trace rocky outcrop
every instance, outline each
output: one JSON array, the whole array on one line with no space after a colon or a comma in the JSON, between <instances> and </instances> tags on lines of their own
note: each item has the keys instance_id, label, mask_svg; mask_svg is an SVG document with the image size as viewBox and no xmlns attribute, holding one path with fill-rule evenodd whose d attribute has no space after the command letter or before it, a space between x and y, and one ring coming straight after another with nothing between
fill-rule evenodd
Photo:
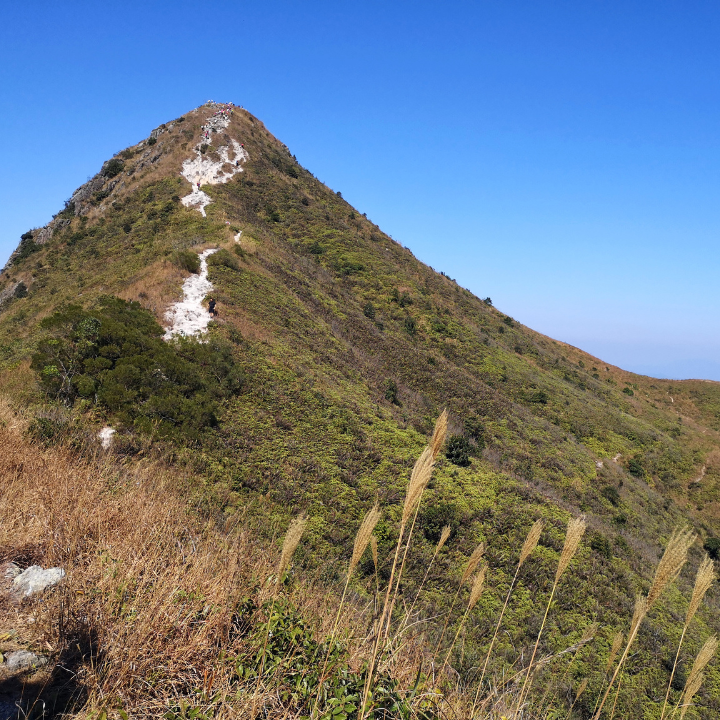
<instances>
[{"instance_id":1,"label":"rocky outcrop","mask_svg":"<svg viewBox=\"0 0 720 720\"><path fill-rule=\"evenodd\" d=\"M28 597L41 592L58 584L65 576L65 571L59 567L44 569L40 566L34 565L21 572L13 579L12 586L12 592L21 597Z\"/></svg>"}]
</instances>

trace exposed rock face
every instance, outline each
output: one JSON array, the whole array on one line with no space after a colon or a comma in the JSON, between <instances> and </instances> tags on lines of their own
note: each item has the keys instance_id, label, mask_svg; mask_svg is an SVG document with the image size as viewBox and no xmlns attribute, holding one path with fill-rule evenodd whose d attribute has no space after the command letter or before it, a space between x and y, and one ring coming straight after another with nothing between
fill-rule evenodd
<instances>
[{"instance_id":1,"label":"exposed rock face","mask_svg":"<svg viewBox=\"0 0 720 720\"><path fill-rule=\"evenodd\" d=\"M40 566L35 565L28 568L15 577L12 584L12 589L15 593L24 597L28 597L58 584L65 576L65 572L62 568L57 568L44 569Z\"/></svg>"}]
</instances>

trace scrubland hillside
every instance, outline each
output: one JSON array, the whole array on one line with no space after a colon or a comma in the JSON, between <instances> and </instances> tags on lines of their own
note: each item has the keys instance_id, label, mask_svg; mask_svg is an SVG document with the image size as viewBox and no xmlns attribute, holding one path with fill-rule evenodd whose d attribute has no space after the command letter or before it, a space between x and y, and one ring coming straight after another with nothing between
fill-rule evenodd
<instances>
[{"instance_id":1,"label":"scrubland hillside","mask_svg":"<svg viewBox=\"0 0 720 720\"><path fill-rule=\"evenodd\" d=\"M121 532L124 571L138 583L152 563L176 564L190 535L177 536L178 526L195 524L207 547L193 552L189 574L218 613L186 631L138 639L137 679L162 664L162 692L130 679L106 710L173 712L168 697L204 691L205 713L231 712L208 700L216 691L234 694L235 712L257 713L267 668L261 663L238 682L212 664L260 650L248 640L239 651L229 629L244 594L256 606L275 593L266 584L290 519L303 511L309 518L278 604L302 625L309 644L329 638L334 621L316 610L326 602L336 611L360 520L377 501L383 513L376 526L377 570L368 549L349 583L351 602L341 615L343 665L347 661L348 717L356 717L375 643L373 607L383 616L383 588L399 579L392 560L408 538L401 533L409 476L443 408L449 413L447 437L419 505L393 608L388 653L377 665L390 694L367 712L424 713L470 715L478 685L477 717L591 717L616 665L605 671L617 630L627 634L639 594L646 594L674 528L687 526L697 534L684 569L644 615L603 715L659 718L672 673L671 700L677 702L698 649L717 629L718 592L711 586L683 641L678 671L672 669L696 572L704 552L719 552L720 384L700 381L672 382L637 376L531 330L420 261L308 172L256 117L236 108L217 124L218 107L207 105L157 129L150 138L108 160L46 228L28 231L0 277L0 382L9 401L28 421L12 430L21 454L43 445L54 463L100 463L87 505L127 523L121 504L139 502L129 485L116 497L107 467L150 478L148 457L163 465L146 512L169 513L167 522L142 521L165 532L151 560L142 553L148 533ZM54 554L45 528L23 543L4 537L3 559L23 564L81 563L51 603L76 589L75 576L108 613L100 563L115 521L99 525L89 557ZM180 298L183 281L197 268L197 252L211 248L209 273L220 313L203 341L163 339L165 311ZM183 584L173 570L137 596L144 621L115 615L92 678L78 682L75 707L103 708L110 687L102 684L129 634L156 617L152 597L161 587L166 603ZM720 704L720 677L711 662L688 717L716 718ZM457 592L470 556L484 541L484 589L465 618L472 577ZM278 692L271 716L332 712L322 703ZM213 185L204 175L191 198L184 160L215 162L227 181ZM518 573L498 634L492 640L528 532L538 518L544 522L537 547ZM553 593L553 580L567 544L567 520L582 516L587 526ZM14 510L36 515L37 490L4 495ZM209 677L201 678L180 661L184 649L201 654ZM106 424L118 430L103 458L95 433ZM55 619L46 629L51 647L62 648ZM248 621L261 635L267 607ZM392 637L411 646L398 663ZM537 658L553 658L523 672L537 646ZM251 557L237 569L230 557ZM228 160L233 141L243 148ZM581 641L595 622L594 639Z\"/></svg>"}]
</instances>

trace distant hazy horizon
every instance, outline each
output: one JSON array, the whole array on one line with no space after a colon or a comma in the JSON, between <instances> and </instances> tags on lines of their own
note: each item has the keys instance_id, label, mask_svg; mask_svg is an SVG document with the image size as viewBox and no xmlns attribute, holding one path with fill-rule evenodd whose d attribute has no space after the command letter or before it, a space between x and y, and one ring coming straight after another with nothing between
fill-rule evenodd
<instances>
[{"instance_id":1,"label":"distant hazy horizon","mask_svg":"<svg viewBox=\"0 0 720 720\"><path fill-rule=\"evenodd\" d=\"M0 33L0 131L5 140L0 181L0 266L11 253L24 230L46 223L75 189L113 153L146 137L152 129L211 98L244 105L287 145L302 164L419 257L528 326L579 347L625 369L655 376L720 380L720 73L720 6L696 3L505 3L366 3L347 6L329 2L216 4L199 7L195 2L131 1L121 4L44 2L7 5Z\"/></svg>"}]
</instances>

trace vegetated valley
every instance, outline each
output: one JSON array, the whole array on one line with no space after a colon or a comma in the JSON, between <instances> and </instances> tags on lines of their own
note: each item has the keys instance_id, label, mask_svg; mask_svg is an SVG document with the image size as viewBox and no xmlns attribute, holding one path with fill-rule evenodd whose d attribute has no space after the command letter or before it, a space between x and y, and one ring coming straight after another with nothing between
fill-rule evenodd
<instances>
[{"instance_id":1,"label":"vegetated valley","mask_svg":"<svg viewBox=\"0 0 720 720\"><path fill-rule=\"evenodd\" d=\"M0 276L0 496L3 502L0 654L34 653L34 662L16 673L0 662L0 717L78 717L557 718L716 718L720 713L720 677L712 643L720 628L715 562L720 556L720 383L662 380L635 375L531 330L420 261L304 168L255 116L236 107L208 104L154 130L150 137L111 158L44 228L29 229ZM209 248L208 277L220 313L202 336L165 338L166 311L182 299L183 282L200 271L198 253ZM14 575L34 565L66 572L58 585L25 598L13 591ZM107 444L97 436L103 426L116 431Z\"/></svg>"}]
</instances>

